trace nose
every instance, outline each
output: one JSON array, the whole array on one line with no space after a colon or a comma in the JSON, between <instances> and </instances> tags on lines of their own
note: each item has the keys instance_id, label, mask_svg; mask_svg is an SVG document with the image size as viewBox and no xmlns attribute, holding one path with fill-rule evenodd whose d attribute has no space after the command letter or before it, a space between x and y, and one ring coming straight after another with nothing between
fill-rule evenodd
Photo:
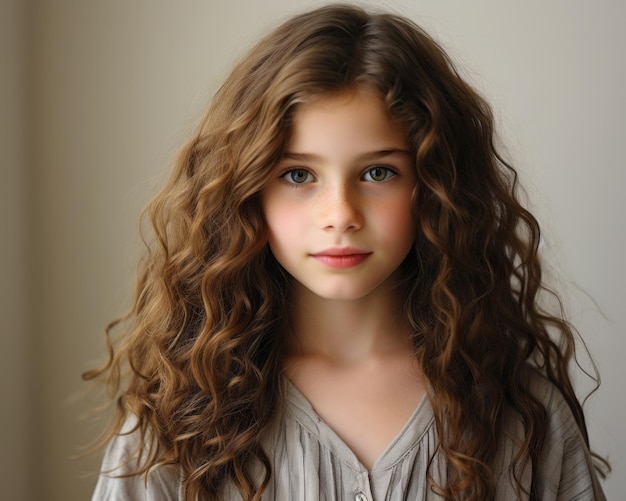
<instances>
[{"instance_id":1,"label":"nose","mask_svg":"<svg viewBox=\"0 0 626 501\"><path fill-rule=\"evenodd\" d=\"M320 223L324 230L329 231L342 232L355 231L361 228L363 224L363 218L359 196L350 185L346 183L334 186L330 186L324 191L322 199L320 201Z\"/></svg>"}]
</instances>

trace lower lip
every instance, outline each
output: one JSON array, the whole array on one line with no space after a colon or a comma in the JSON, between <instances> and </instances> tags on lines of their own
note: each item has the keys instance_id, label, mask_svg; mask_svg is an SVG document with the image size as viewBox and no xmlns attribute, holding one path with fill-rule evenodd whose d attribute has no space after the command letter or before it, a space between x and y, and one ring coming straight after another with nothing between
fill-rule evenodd
<instances>
[{"instance_id":1,"label":"lower lip","mask_svg":"<svg viewBox=\"0 0 626 501\"><path fill-rule=\"evenodd\" d=\"M326 266L337 269L346 269L354 267L365 261L371 254L352 254L350 255L313 255L312 257Z\"/></svg>"}]
</instances>

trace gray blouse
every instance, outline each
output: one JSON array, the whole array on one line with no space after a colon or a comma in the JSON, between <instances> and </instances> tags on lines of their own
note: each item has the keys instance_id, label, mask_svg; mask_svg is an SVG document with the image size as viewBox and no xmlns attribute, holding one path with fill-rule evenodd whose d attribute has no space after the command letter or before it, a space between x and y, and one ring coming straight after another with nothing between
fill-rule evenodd
<instances>
[{"instance_id":1,"label":"gray blouse","mask_svg":"<svg viewBox=\"0 0 626 501\"><path fill-rule=\"evenodd\" d=\"M433 455L430 474L437 483L445 485L446 467L444 457L436 452L437 436L433 412L429 400L424 398L403 428L369 470L364 467L349 448L316 413L306 398L289 382L285 410L263 436L263 445L272 462L272 478L262 500L317 501L396 501L439 500L427 481L427 469ZM534 387L537 395L546 407L549 418L547 436L538 467L539 477L537 488L541 500L605 500L592 466L591 457L569 408L557 389L545 379L536 378ZM132 434L117 436L108 447L103 464L103 470L116 469L111 473L100 475L92 500L148 501L183 500L181 481L173 468L161 468L151 473L146 484L143 477L115 478L132 468L132 463L118 467L133 454L135 439ZM517 492L510 467L524 428L511 411L505 417L505 430L496 459L497 490L496 500L529 499L526 494ZM226 485L223 497L226 501L242 501L241 497L233 485ZM526 491L530 486L530 467L521 474Z\"/></svg>"}]
</instances>

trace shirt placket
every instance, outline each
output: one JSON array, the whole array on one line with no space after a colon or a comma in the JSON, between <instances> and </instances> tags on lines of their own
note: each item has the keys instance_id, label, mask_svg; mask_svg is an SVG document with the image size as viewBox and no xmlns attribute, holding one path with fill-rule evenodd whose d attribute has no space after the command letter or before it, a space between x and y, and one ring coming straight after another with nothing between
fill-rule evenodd
<instances>
[{"instance_id":1,"label":"shirt placket","mask_svg":"<svg viewBox=\"0 0 626 501\"><path fill-rule=\"evenodd\" d=\"M352 499L355 501L375 501L372 493L369 474L366 472L362 472L357 474L356 478L357 482L357 486L355 490L354 495Z\"/></svg>"}]
</instances>

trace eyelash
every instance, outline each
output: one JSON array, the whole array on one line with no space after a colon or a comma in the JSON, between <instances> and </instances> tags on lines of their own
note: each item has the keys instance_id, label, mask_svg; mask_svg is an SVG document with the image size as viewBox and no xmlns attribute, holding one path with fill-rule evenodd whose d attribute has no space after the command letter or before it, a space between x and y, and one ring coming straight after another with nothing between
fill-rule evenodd
<instances>
[{"instance_id":1,"label":"eyelash","mask_svg":"<svg viewBox=\"0 0 626 501\"><path fill-rule=\"evenodd\" d=\"M287 170L280 175L279 178L285 180L286 183L295 187L307 184L312 181L308 178L314 178L310 171L304 168L293 168ZM365 179L366 181L376 183L383 183L397 176L397 172L389 167L381 165L377 165L368 168L361 177L364 178L369 175L371 179ZM292 180L287 179L289 175L298 172L304 173L306 176L305 180L301 182L297 182ZM384 179L376 180L371 178L371 173L375 170L384 170L385 174Z\"/></svg>"}]
</instances>

